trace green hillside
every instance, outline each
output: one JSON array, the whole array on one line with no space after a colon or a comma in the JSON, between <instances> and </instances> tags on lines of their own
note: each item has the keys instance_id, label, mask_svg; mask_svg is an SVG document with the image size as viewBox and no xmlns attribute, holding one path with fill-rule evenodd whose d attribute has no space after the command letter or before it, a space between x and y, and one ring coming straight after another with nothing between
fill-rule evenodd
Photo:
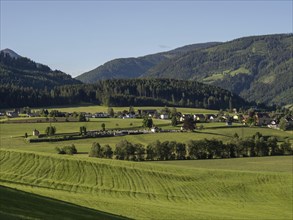
<instances>
[{"instance_id":1,"label":"green hillside","mask_svg":"<svg viewBox=\"0 0 293 220\"><path fill-rule=\"evenodd\" d=\"M21 191L6 187L0 186L0 218L4 220L17 219L69 219L99 219L103 220L112 219L125 219L125 218L101 212L91 209L64 202L46 197L41 196L34 194Z\"/></svg>"},{"instance_id":2,"label":"green hillside","mask_svg":"<svg viewBox=\"0 0 293 220\"><path fill-rule=\"evenodd\" d=\"M9 88L14 87L31 87L35 89L42 89L46 88L49 89L55 86L64 85L81 84L81 82L73 78L69 75L62 72L58 70L51 70L48 66L41 64L35 62L27 58L22 57L11 50L7 49L0 51L0 81L1 87L5 87Z\"/></svg>"},{"instance_id":3,"label":"green hillside","mask_svg":"<svg viewBox=\"0 0 293 220\"><path fill-rule=\"evenodd\" d=\"M191 51L185 55L162 62L149 70L144 76L151 77L170 78L195 80L214 85L227 89L241 96L249 101L263 102L269 104L276 104L280 105L293 103L293 99L291 93L293 85L293 69L292 50L293 34L278 34L274 35L254 36L241 38L211 47L199 50Z\"/></svg>"},{"instance_id":4,"label":"green hillside","mask_svg":"<svg viewBox=\"0 0 293 220\"><path fill-rule=\"evenodd\" d=\"M257 170L252 170L250 165L239 172L229 168L222 169L191 166L185 167L173 165L163 165L152 163L140 163L92 158L77 158L73 156L66 156L10 150L0 150L0 181L1 185L13 187L25 191L61 200L98 210L137 219L277 219L292 219L292 161L292 157L273 157L271 162L277 164L281 162L286 163L291 169L280 172L273 169L264 171L261 167ZM222 160L228 164L232 161L230 168L236 160ZM256 162L256 157L251 163Z\"/></svg>"},{"instance_id":5,"label":"green hillside","mask_svg":"<svg viewBox=\"0 0 293 220\"><path fill-rule=\"evenodd\" d=\"M216 42L209 42L211 43L206 43L189 45L182 47L166 52L159 53L135 58L124 58L112 60L92 70L82 74L75 78L85 83L93 83L98 80L113 79L137 78L144 74L151 68L163 61L168 60L175 57L186 53L186 52L202 48L211 47L209 46L220 44Z\"/></svg>"}]
</instances>

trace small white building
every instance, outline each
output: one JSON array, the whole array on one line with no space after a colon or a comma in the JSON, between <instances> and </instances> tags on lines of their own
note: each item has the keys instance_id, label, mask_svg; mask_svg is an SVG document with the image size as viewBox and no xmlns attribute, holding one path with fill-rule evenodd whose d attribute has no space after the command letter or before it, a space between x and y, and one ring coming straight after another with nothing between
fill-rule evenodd
<instances>
[{"instance_id":1,"label":"small white building","mask_svg":"<svg viewBox=\"0 0 293 220\"><path fill-rule=\"evenodd\" d=\"M40 132L38 130L34 129L33 132L33 136L39 136L40 134Z\"/></svg>"},{"instance_id":2,"label":"small white building","mask_svg":"<svg viewBox=\"0 0 293 220\"><path fill-rule=\"evenodd\" d=\"M137 118L136 117L136 115L131 113L127 114L126 113L123 117L123 119Z\"/></svg>"},{"instance_id":3,"label":"small white building","mask_svg":"<svg viewBox=\"0 0 293 220\"><path fill-rule=\"evenodd\" d=\"M165 120L168 119L169 119L169 115L167 114L162 114L161 113L160 118Z\"/></svg>"},{"instance_id":4,"label":"small white building","mask_svg":"<svg viewBox=\"0 0 293 220\"><path fill-rule=\"evenodd\" d=\"M157 127L152 127L151 130L151 132L155 133L159 131L159 128Z\"/></svg>"},{"instance_id":5,"label":"small white building","mask_svg":"<svg viewBox=\"0 0 293 220\"><path fill-rule=\"evenodd\" d=\"M100 112L93 114L92 117L95 118L108 118L109 116L109 114L107 113Z\"/></svg>"},{"instance_id":6,"label":"small white building","mask_svg":"<svg viewBox=\"0 0 293 220\"><path fill-rule=\"evenodd\" d=\"M6 114L8 117L18 117L19 114L17 112L13 111L7 111Z\"/></svg>"}]
</instances>

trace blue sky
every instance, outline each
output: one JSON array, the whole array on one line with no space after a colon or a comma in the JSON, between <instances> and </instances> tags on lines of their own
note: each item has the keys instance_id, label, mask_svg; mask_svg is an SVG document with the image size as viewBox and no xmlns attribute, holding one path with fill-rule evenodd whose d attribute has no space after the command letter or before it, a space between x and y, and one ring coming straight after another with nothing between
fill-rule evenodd
<instances>
[{"instance_id":1,"label":"blue sky","mask_svg":"<svg viewBox=\"0 0 293 220\"><path fill-rule=\"evenodd\" d=\"M244 36L292 32L292 0L284 1L166 1L62 1L29 1L1 0L1 49L10 48L19 54L30 58L35 61L48 65L53 69L59 69L74 76L90 70L112 59L124 57L135 57L168 50L189 44L213 41L227 41Z\"/></svg>"}]
</instances>

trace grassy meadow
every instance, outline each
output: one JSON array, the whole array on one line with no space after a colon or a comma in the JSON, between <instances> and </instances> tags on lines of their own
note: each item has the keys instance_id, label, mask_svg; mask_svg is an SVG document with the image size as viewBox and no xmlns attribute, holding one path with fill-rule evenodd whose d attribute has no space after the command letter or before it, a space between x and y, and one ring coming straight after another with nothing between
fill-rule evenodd
<instances>
[{"instance_id":1,"label":"grassy meadow","mask_svg":"<svg viewBox=\"0 0 293 220\"><path fill-rule=\"evenodd\" d=\"M100 130L103 122L107 129L142 129L142 119L99 118L101 119L92 119L88 122L20 123L0 123L0 185L5 186L0 188L0 219L32 219L36 218L50 219L53 214L58 219L73 219L75 215L79 219L115 219L124 217L134 219L285 219L292 219L293 178L292 176L293 156L203 160L135 162L101 159L88 157L88 152L94 142L98 142L102 145L109 144L113 149L116 143L124 139L134 143L141 143L146 145L157 140L184 142L191 140L209 139L214 138L226 142L236 133L241 137L247 137L259 132L266 136L276 136L280 142L288 139L293 143L293 136L292 131L288 132L266 128L254 127L245 127L235 123L231 126L227 126L223 123L202 123L204 129L193 132L158 133L112 137L94 138L56 142L27 143L24 139L24 134L32 135L32 130L37 129L43 134L47 126L52 125L56 127L57 133L79 132L79 127L84 126L89 130ZM60 108L59 111L92 112L107 111L107 107L89 106L71 108ZM73 156L67 155L58 155L54 147L62 147L74 143L79 153ZM154 119L154 124L163 129L180 129L180 125L174 128L169 120ZM183 109L177 108L177 110L186 113L211 113L216 112L203 109ZM114 108L114 112L128 108ZM17 201L26 201L17 206ZM156 107L147 107L151 109Z\"/></svg>"},{"instance_id":2,"label":"grassy meadow","mask_svg":"<svg viewBox=\"0 0 293 220\"><path fill-rule=\"evenodd\" d=\"M271 166L267 168L263 164L256 170L253 165L244 165L251 162L250 158L243 158L238 167L242 167L241 171L236 169L237 159L218 160L226 164L221 166L210 166L200 161L191 161L189 165L160 164L155 162L142 163L92 158L81 158L69 156L55 155L44 153L35 153L16 150L1 150L0 156L1 168L0 180L2 185L60 200L97 210L136 219L292 219L292 156L271 158L273 164L283 163L287 164L277 170ZM265 158L252 158L259 164L263 163L256 160Z\"/></svg>"},{"instance_id":3,"label":"grassy meadow","mask_svg":"<svg viewBox=\"0 0 293 220\"><path fill-rule=\"evenodd\" d=\"M208 139L215 138L226 142L236 133L241 137L246 137L251 136L257 132L261 133L265 136L274 135L281 141L288 137L293 142L293 136L289 133L274 129L254 127L255 128L243 127L239 124L234 124L234 126L226 126L225 123L202 123L205 129L194 132L162 133L157 133L137 135L130 135L119 137L93 138L70 141L52 142L30 143L25 142L24 135L27 132L30 137L34 129L38 130L42 133L44 133L47 126L55 126L57 130L57 134L63 133L78 132L81 126L85 126L89 130L98 130L102 129L101 124L105 123L107 129L142 129L142 119L102 118L104 119L92 119L88 122L67 122L45 123L22 123L0 124L0 144L1 148L15 149L19 149L31 151L55 153L55 147L62 147L66 145L74 143L78 151L82 153L88 152L93 142L98 142L101 144L108 144L113 148L120 140L125 139L134 143L141 143L146 145L157 140L164 141L170 141L185 142L189 140L197 140L206 138ZM154 119L154 124L163 129L180 129L180 124L175 128L171 126L171 120L166 120ZM84 157L85 153L77 155Z\"/></svg>"}]
</instances>

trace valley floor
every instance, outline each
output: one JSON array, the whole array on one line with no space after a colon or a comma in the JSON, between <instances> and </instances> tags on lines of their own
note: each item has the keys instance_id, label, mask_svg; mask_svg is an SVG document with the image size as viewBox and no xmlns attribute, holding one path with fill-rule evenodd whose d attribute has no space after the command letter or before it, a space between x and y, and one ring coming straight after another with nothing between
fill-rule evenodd
<instances>
[{"instance_id":1,"label":"valley floor","mask_svg":"<svg viewBox=\"0 0 293 220\"><path fill-rule=\"evenodd\" d=\"M236 133L241 137L250 137L259 131L263 136L275 136L281 144L285 140L293 141L292 131L288 132L266 128L232 126L228 127L223 123L203 123L204 128L195 132L160 133L137 135L129 135L121 137L93 138L72 141L65 141L50 143L28 143L24 141L24 134L28 133L30 137L33 130L38 129L42 134L50 123L13 123L9 124L0 124L0 185L20 190L16 191L0 187L0 215L0 219L35 218L48 219L53 214L63 219L68 217L72 219L70 213L74 213L71 204L81 219L96 217L100 219L106 214L105 219L113 219L123 217L134 219L164 219L168 220L187 219L273 219L293 219L293 193L293 156L282 156L227 159L203 160L131 162L107 159L89 158L88 153L94 141L103 145L108 144L114 148L115 144L124 139L133 143L140 143L146 145L157 140L184 142L191 140L198 140L215 138L226 143ZM86 126L88 130L94 130L101 129L101 124L105 123L107 129L130 129L141 128L143 119L121 119L111 118L93 120L89 122L63 122L53 123L59 133L78 132L81 126ZM79 153L73 156L67 155L58 155L54 147L62 147L74 143ZM170 120L164 120L154 119L154 124L163 129L175 129L170 124ZM25 203L34 205L37 209L30 209ZM31 194L22 194L21 190ZM15 208L18 200L20 204ZM45 205L49 210L44 210Z\"/></svg>"}]
</instances>

